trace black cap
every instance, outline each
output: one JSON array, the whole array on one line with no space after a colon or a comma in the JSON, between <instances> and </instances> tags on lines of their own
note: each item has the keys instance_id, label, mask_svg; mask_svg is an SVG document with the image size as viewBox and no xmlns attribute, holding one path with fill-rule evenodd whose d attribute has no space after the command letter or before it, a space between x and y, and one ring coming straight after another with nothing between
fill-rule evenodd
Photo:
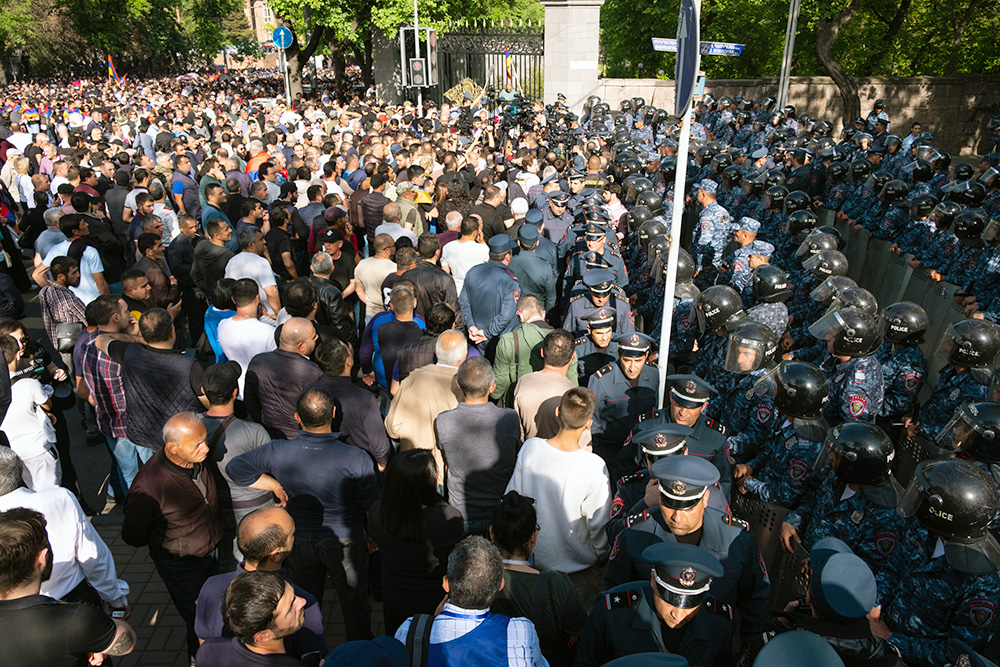
<instances>
[{"instance_id":1,"label":"black cap","mask_svg":"<svg viewBox=\"0 0 1000 667\"><path fill-rule=\"evenodd\" d=\"M724 570L719 560L706 549L695 545L669 542L662 542L645 548L640 556L644 561L653 565L653 575L657 592L665 602L681 609L691 609L700 605L707 596L713 579L722 577Z\"/></svg>"},{"instance_id":2,"label":"black cap","mask_svg":"<svg viewBox=\"0 0 1000 667\"><path fill-rule=\"evenodd\" d=\"M644 453L653 456L667 456L681 452L686 445L686 437L694 432L692 428L679 424L668 423L654 426L641 431L632 438L637 442Z\"/></svg>"},{"instance_id":3,"label":"black cap","mask_svg":"<svg viewBox=\"0 0 1000 667\"><path fill-rule=\"evenodd\" d=\"M622 332L615 335L612 340L620 345L618 349L620 356L636 357L640 357L648 353L655 343L654 339L647 335L639 332L626 333Z\"/></svg>"},{"instance_id":4,"label":"black cap","mask_svg":"<svg viewBox=\"0 0 1000 667\"><path fill-rule=\"evenodd\" d=\"M319 235L319 243L336 243L344 240L343 230L334 228L328 228Z\"/></svg>"},{"instance_id":5,"label":"black cap","mask_svg":"<svg viewBox=\"0 0 1000 667\"><path fill-rule=\"evenodd\" d=\"M650 471L651 475L658 480L661 504L671 509L685 511L693 509L708 492L708 488L720 481L720 474L717 468L707 460L696 456L664 456L652 464Z\"/></svg>"},{"instance_id":6,"label":"black cap","mask_svg":"<svg viewBox=\"0 0 1000 667\"><path fill-rule=\"evenodd\" d=\"M718 395L718 391L708 382L693 374L677 374L666 377L671 387L670 395L672 400L682 407L690 409L695 409L704 405L713 397Z\"/></svg>"}]
</instances>

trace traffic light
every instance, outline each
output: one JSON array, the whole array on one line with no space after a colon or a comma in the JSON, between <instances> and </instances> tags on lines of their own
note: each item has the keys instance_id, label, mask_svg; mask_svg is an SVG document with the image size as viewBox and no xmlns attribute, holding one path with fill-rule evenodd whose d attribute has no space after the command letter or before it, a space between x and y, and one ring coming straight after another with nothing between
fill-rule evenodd
<instances>
[{"instance_id":1,"label":"traffic light","mask_svg":"<svg viewBox=\"0 0 1000 667\"><path fill-rule=\"evenodd\" d=\"M427 85L426 72L426 62L424 58L409 58L409 85L415 87L423 87Z\"/></svg>"}]
</instances>

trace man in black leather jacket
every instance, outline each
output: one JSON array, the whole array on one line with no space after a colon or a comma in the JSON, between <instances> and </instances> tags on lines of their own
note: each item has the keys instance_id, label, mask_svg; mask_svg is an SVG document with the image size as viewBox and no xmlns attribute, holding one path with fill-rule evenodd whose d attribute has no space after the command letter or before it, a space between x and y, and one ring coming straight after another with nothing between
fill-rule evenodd
<instances>
[{"instance_id":1,"label":"man in black leather jacket","mask_svg":"<svg viewBox=\"0 0 1000 667\"><path fill-rule=\"evenodd\" d=\"M315 320L321 325L331 327L338 332L338 338L352 345L356 344L356 331L350 311L343 298L341 290L330 278L333 268L331 256L324 252L319 252L312 259L310 281L317 287L319 302Z\"/></svg>"}]
</instances>

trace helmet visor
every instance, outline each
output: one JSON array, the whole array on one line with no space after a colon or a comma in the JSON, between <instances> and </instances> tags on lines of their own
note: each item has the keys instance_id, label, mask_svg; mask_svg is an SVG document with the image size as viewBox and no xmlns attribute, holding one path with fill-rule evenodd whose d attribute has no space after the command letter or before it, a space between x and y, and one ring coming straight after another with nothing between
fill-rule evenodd
<instances>
[{"instance_id":1,"label":"helmet visor","mask_svg":"<svg viewBox=\"0 0 1000 667\"><path fill-rule=\"evenodd\" d=\"M1000 235L1000 219L996 218L992 218L987 224L982 234L982 240L989 243L994 242Z\"/></svg>"},{"instance_id":2,"label":"helmet visor","mask_svg":"<svg viewBox=\"0 0 1000 667\"><path fill-rule=\"evenodd\" d=\"M991 441L997 436L992 429L985 428L981 425L974 422L970 414L970 403L965 403L957 409L954 415L938 433L935 443L938 447L949 452L961 452L966 451L980 439Z\"/></svg>"},{"instance_id":3,"label":"helmet visor","mask_svg":"<svg viewBox=\"0 0 1000 667\"><path fill-rule=\"evenodd\" d=\"M735 334L730 334L724 365L726 371L739 374L747 374L761 368L764 363L765 355L765 344L761 341L749 339Z\"/></svg>"},{"instance_id":4,"label":"helmet visor","mask_svg":"<svg viewBox=\"0 0 1000 667\"><path fill-rule=\"evenodd\" d=\"M809 295L812 300L823 303L826 303L839 293L839 292L833 280L829 278L813 288ZM809 261L815 260L818 265L818 255L814 255Z\"/></svg>"},{"instance_id":5,"label":"helmet visor","mask_svg":"<svg viewBox=\"0 0 1000 667\"><path fill-rule=\"evenodd\" d=\"M897 513L904 518L909 518L914 516L921 505L923 501L924 497L923 489L920 485L918 479L914 478L904 492L897 504Z\"/></svg>"},{"instance_id":6,"label":"helmet visor","mask_svg":"<svg viewBox=\"0 0 1000 667\"><path fill-rule=\"evenodd\" d=\"M754 396L761 398L769 396L772 397L776 395L778 387L778 367L774 367L755 382L751 390Z\"/></svg>"},{"instance_id":7,"label":"helmet visor","mask_svg":"<svg viewBox=\"0 0 1000 667\"><path fill-rule=\"evenodd\" d=\"M830 310L818 320L809 326L808 330L811 335L820 340L830 340L835 338L846 329L846 325L839 311L837 310Z\"/></svg>"}]
</instances>

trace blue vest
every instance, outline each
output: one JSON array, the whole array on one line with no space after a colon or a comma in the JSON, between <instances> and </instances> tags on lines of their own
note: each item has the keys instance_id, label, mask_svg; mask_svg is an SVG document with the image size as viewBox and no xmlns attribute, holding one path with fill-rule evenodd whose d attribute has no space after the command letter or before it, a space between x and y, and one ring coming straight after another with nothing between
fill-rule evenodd
<instances>
[{"instance_id":1,"label":"blue vest","mask_svg":"<svg viewBox=\"0 0 1000 667\"><path fill-rule=\"evenodd\" d=\"M461 665L463 667L500 667L508 665L507 650L507 627L510 621L509 617L497 614L488 614L485 620L470 632L458 638L429 646L428 661L429 667L444 667ZM446 610L440 617L459 616Z\"/></svg>"}]
</instances>

